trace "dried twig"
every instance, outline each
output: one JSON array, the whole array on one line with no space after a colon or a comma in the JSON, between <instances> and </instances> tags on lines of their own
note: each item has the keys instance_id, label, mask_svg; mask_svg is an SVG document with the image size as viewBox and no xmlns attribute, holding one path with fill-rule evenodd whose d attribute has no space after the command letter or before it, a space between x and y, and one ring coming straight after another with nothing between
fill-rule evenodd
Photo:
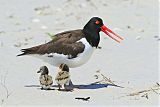
<instances>
[{"instance_id":1,"label":"dried twig","mask_svg":"<svg viewBox=\"0 0 160 107\"><path fill-rule=\"evenodd\" d=\"M106 81L114 85L115 85L111 79L109 78L108 78L102 74L101 75L105 81Z\"/></svg>"},{"instance_id":2,"label":"dried twig","mask_svg":"<svg viewBox=\"0 0 160 107\"><path fill-rule=\"evenodd\" d=\"M151 91L155 90L153 91L158 90L160 89L158 86L158 88L154 88L153 90L153 88L146 90L144 90L132 93L127 95L127 96L131 96L140 95L142 93L148 92Z\"/></svg>"},{"instance_id":3,"label":"dried twig","mask_svg":"<svg viewBox=\"0 0 160 107\"><path fill-rule=\"evenodd\" d=\"M144 97L148 99L149 99L148 94L149 93L146 93L140 97Z\"/></svg>"},{"instance_id":4,"label":"dried twig","mask_svg":"<svg viewBox=\"0 0 160 107\"><path fill-rule=\"evenodd\" d=\"M2 106L5 101L5 99L8 99L11 94L9 91L7 86L6 85L6 80L8 72L7 71L4 77L1 76L1 80L0 85L5 89L6 95L4 98L1 98L1 104Z\"/></svg>"},{"instance_id":5,"label":"dried twig","mask_svg":"<svg viewBox=\"0 0 160 107\"><path fill-rule=\"evenodd\" d=\"M154 90L156 89L151 88L151 90L157 94L159 94L160 95L160 93L159 93L156 91Z\"/></svg>"},{"instance_id":6,"label":"dried twig","mask_svg":"<svg viewBox=\"0 0 160 107\"><path fill-rule=\"evenodd\" d=\"M114 86L120 87L123 88L125 87L120 86L115 84L114 81L113 81L109 78L108 78L104 75L101 73L100 74L100 70L99 70L95 72L99 73L102 78L102 80L92 83L92 84L96 84L99 83L99 84L103 83L108 84L108 83ZM96 78L97 80L99 77L99 75L94 75Z\"/></svg>"},{"instance_id":7,"label":"dried twig","mask_svg":"<svg viewBox=\"0 0 160 107\"><path fill-rule=\"evenodd\" d=\"M145 97L145 98L149 99L148 94L148 92L152 91L159 95L160 95L160 93L159 93L155 90L160 90L160 86L157 82L156 85L157 83L156 88L154 85L154 88L147 89L135 92L125 95L119 97L117 98L121 98L129 96L139 96L140 94L144 94L142 95L141 96L141 97Z\"/></svg>"},{"instance_id":8,"label":"dried twig","mask_svg":"<svg viewBox=\"0 0 160 107\"><path fill-rule=\"evenodd\" d=\"M81 97L76 97L75 99L86 101L89 101L90 97L83 98Z\"/></svg>"}]
</instances>

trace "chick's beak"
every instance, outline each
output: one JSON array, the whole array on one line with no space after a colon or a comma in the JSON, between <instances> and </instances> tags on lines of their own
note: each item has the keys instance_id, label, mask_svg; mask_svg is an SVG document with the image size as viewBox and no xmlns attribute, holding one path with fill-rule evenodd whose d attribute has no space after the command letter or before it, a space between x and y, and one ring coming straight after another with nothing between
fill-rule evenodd
<instances>
[{"instance_id":1,"label":"chick's beak","mask_svg":"<svg viewBox=\"0 0 160 107\"><path fill-rule=\"evenodd\" d=\"M39 73L42 71L40 70L38 71L36 72Z\"/></svg>"}]
</instances>

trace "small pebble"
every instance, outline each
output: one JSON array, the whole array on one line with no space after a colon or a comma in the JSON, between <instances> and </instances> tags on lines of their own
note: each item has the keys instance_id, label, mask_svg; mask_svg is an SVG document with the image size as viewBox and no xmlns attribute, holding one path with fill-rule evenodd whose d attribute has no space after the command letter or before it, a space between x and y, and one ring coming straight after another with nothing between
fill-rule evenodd
<instances>
[{"instance_id":1,"label":"small pebble","mask_svg":"<svg viewBox=\"0 0 160 107\"><path fill-rule=\"evenodd\" d=\"M156 40L159 41L160 41L160 37L159 39Z\"/></svg>"},{"instance_id":2,"label":"small pebble","mask_svg":"<svg viewBox=\"0 0 160 107\"><path fill-rule=\"evenodd\" d=\"M49 4L48 6L46 6L38 7L34 9L35 11L44 10L50 8Z\"/></svg>"},{"instance_id":3,"label":"small pebble","mask_svg":"<svg viewBox=\"0 0 160 107\"><path fill-rule=\"evenodd\" d=\"M8 18L12 19L13 17L14 19L14 15L9 15Z\"/></svg>"},{"instance_id":4,"label":"small pebble","mask_svg":"<svg viewBox=\"0 0 160 107\"><path fill-rule=\"evenodd\" d=\"M4 31L0 31L0 34L4 34L6 32Z\"/></svg>"},{"instance_id":5,"label":"small pebble","mask_svg":"<svg viewBox=\"0 0 160 107\"><path fill-rule=\"evenodd\" d=\"M95 79L98 79L98 75L94 75Z\"/></svg>"},{"instance_id":6,"label":"small pebble","mask_svg":"<svg viewBox=\"0 0 160 107\"><path fill-rule=\"evenodd\" d=\"M154 38L158 38L160 36L155 35L157 36L154 36Z\"/></svg>"},{"instance_id":7,"label":"small pebble","mask_svg":"<svg viewBox=\"0 0 160 107\"><path fill-rule=\"evenodd\" d=\"M67 0L67 2L70 2L72 0Z\"/></svg>"},{"instance_id":8,"label":"small pebble","mask_svg":"<svg viewBox=\"0 0 160 107\"><path fill-rule=\"evenodd\" d=\"M28 38L23 39L27 42L28 40Z\"/></svg>"},{"instance_id":9,"label":"small pebble","mask_svg":"<svg viewBox=\"0 0 160 107\"><path fill-rule=\"evenodd\" d=\"M108 6L105 2L103 5L104 6Z\"/></svg>"},{"instance_id":10,"label":"small pebble","mask_svg":"<svg viewBox=\"0 0 160 107\"><path fill-rule=\"evenodd\" d=\"M99 46L96 48L101 49L103 48Z\"/></svg>"},{"instance_id":11,"label":"small pebble","mask_svg":"<svg viewBox=\"0 0 160 107\"><path fill-rule=\"evenodd\" d=\"M140 32L144 32L143 28Z\"/></svg>"},{"instance_id":12,"label":"small pebble","mask_svg":"<svg viewBox=\"0 0 160 107\"><path fill-rule=\"evenodd\" d=\"M130 29L132 27L128 25L127 28Z\"/></svg>"}]
</instances>

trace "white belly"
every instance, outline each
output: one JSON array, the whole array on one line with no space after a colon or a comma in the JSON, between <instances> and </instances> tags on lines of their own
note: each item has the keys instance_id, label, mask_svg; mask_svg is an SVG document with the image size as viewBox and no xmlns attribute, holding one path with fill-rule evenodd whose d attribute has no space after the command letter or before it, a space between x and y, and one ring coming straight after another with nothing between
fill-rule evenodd
<instances>
[{"instance_id":1,"label":"white belly","mask_svg":"<svg viewBox=\"0 0 160 107\"><path fill-rule=\"evenodd\" d=\"M90 45L85 38L80 39L82 40L78 40L81 41L85 46L85 48L83 52L79 54L78 54L76 58L68 59L68 56L67 55L54 53L50 54L51 55L54 57L48 57L48 54L42 55L37 55L35 56L50 64L56 66L58 66L63 63L67 64L70 68L72 68L80 66L86 63L90 58L95 49L95 48Z\"/></svg>"}]
</instances>

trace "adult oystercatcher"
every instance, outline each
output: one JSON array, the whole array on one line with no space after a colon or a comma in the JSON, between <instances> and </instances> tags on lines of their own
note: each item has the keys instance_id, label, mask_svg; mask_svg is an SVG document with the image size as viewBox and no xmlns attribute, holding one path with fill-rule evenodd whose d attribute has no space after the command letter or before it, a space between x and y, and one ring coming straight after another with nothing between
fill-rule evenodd
<instances>
[{"instance_id":1,"label":"adult oystercatcher","mask_svg":"<svg viewBox=\"0 0 160 107\"><path fill-rule=\"evenodd\" d=\"M101 31L116 41L120 43L121 42L119 41L124 39L122 38L116 34L104 25L102 19L98 17L92 17L84 27L83 29L82 29L67 31L60 33L56 34L53 40L45 44L39 45L34 47L23 49L20 50L24 53L18 55L16 56L28 55L32 55L37 57L50 64L55 66L59 66L63 63L68 65L71 68L77 67L82 65L87 62L90 58L95 49L97 48L100 40L100 37L99 32ZM116 37L115 39L113 36L113 35Z\"/></svg>"}]
</instances>

